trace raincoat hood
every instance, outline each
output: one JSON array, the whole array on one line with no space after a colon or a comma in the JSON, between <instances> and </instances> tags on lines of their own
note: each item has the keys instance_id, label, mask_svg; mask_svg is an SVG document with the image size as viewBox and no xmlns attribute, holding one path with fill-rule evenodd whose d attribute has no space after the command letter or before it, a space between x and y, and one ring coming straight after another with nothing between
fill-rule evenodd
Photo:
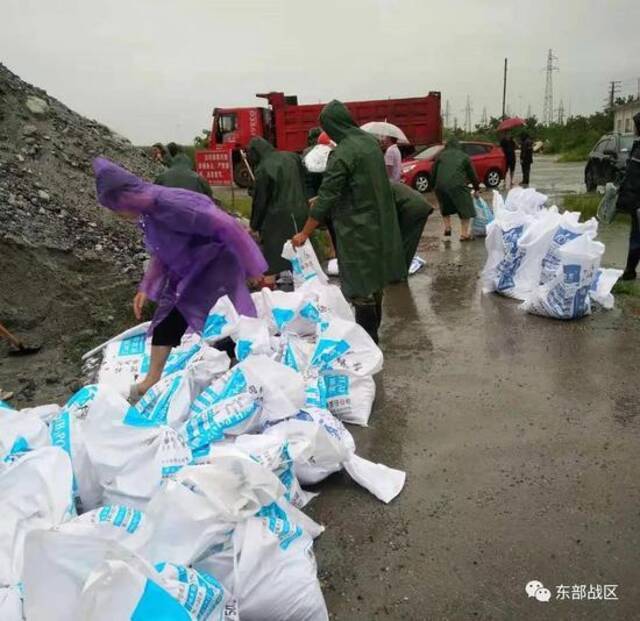
<instances>
[{"instance_id":1,"label":"raincoat hood","mask_svg":"<svg viewBox=\"0 0 640 621\"><path fill-rule=\"evenodd\" d=\"M133 174L104 158L98 157L93 160L93 168L96 181L97 196L99 203L113 211L128 211L142 215L152 204L154 197L153 185L140 179Z\"/></svg>"},{"instance_id":2,"label":"raincoat hood","mask_svg":"<svg viewBox=\"0 0 640 621\"><path fill-rule=\"evenodd\" d=\"M274 146L262 137L254 137L249 142L247 151L251 163L256 166L271 153L275 151Z\"/></svg>"},{"instance_id":3,"label":"raincoat hood","mask_svg":"<svg viewBox=\"0 0 640 621\"><path fill-rule=\"evenodd\" d=\"M334 142L339 143L346 135L348 131L358 128L346 106L341 102L337 100L332 100L323 108L319 118L321 127L329 136Z\"/></svg>"},{"instance_id":4,"label":"raincoat hood","mask_svg":"<svg viewBox=\"0 0 640 621\"><path fill-rule=\"evenodd\" d=\"M178 153L171 161L170 168L177 168L184 169L193 170L193 165L191 159L184 153Z\"/></svg>"},{"instance_id":5,"label":"raincoat hood","mask_svg":"<svg viewBox=\"0 0 640 621\"><path fill-rule=\"evenodd\" d=\"M446 144L446 148L453 149L460 149L461 147L459 140L455 137L451 137L453 138L448 139Z\"/></svg>"}]
</instances>

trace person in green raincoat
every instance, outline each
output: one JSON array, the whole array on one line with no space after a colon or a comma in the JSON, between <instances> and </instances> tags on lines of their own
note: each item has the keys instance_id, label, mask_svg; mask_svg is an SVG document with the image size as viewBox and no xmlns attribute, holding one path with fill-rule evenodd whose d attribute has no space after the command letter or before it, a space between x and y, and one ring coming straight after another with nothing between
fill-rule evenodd
<instances>
[{"instance_id":1,"label":"person in green raincoat","mask_svg":"<svg viewBox=\"0 0 640 621\"><path fill-rule=\"evenodd\" d=\"M471 194L468 188L470 182L473 186L476 197L479 191L479 183L469 157L462 149L459 142L456 138L451 138L447 142L445 147L436 158L432 174L432 181L444 221L444 235L448 237L451 233L451 215L458 213L461 225L460 241L467 241L472 239L470 231L471 218L475 217L475 211Z\"/></svg>"},{"instance_id":2,"label":"person in green raincoat","mask_svg":"<svg viewBox=\"0 0 640 621\"><path fill-rule=\"evenodd\" d=\"M391 186L395 203L404 251L405 261L407 268L411 265L428 218L435 209L424 199L422 194L400 182L392 182Z\"/></svg>"},{"instance_id":3,"label":"person in green raincoat","mask_svg":"<svg viewBox=\"0 0 640 621\"><path fill-rule=\"evenodd\" d=\"M271 287L275 286L276 276L281 272L292 269L290 263L281 256L284 243L292 237L304 225L308 212L308 204L305 192L304 171L301 159L296 153L275 150L271 144L261 137L253 137L248 146L248 155L250 162L254 168L255 180L252 196L252 204L250 227L260 241L264 256L269 265L264 284Z\"/></svg>"},{"instance_id":4,"label":"person in green raincoat","mask_svg":"<svg viewBox=\"0 0 640 621\"><path fill-rule=\"evenodd\" d=\"M158 185L169 187L180 188L207 195L212 199L212 191L208 182L194 171L191 159L183 152L177 151L172 157L169 167L157 177L154 183Z\"/></svg>"},{"instance_id":5,"label":"person in green raincoat","mask_svg":"<svg viewBox=\"0 0 640 621\"><path fill-rule=\"evenodd\" d=\"M292 239L294 246L301 246L318 226L330 218L335 230L342 291L355 307L356 320L377 343L382 313L382 296L384 287L388 284L406 279L407 273L398 220L382 154L377 139L358 128L345 105L334 99L324 107L320 115L320 126L337 145L330 157L322 183L303 230Z\"/></svg>"}]
</instances>

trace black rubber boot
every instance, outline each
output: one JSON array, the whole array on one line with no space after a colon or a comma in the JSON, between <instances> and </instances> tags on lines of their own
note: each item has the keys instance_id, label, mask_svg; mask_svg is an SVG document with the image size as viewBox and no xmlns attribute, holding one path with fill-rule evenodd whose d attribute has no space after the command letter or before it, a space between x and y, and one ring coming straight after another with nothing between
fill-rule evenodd
<instances>
[{"instance_id":1,"label":"black rubber boot","mask_svg":"<svg viewBox=\"0 0 640 621\"><path fill-rule=\"evenodd\" d=\"M378 314L375 305L371 304L365 305L355 305L355 315L356 323L363 327L376 344L378 343L378 325L379 327Z\"/></svg>"},{"instance_id":2,"label":"black rubber boot","mask_svg":"<svg viewBox=\"0 0 640 621\"><path fill-rule=\"evenodd\" d=\"M626 267L622 276L621 275L621 279L626 281L635 280L637 276L636 270L639 262L640 262L640 249L635 249L633 250L629 250Z\"/></svg>"}]
</instances>

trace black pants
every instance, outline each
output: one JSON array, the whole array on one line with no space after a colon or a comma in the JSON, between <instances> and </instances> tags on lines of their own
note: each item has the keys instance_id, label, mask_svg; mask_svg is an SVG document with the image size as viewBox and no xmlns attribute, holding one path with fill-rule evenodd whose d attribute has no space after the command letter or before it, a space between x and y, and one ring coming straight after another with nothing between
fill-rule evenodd
<instances>
[{"instance_id":1,"label":"black pants","mask_svg":"<svg viewBox=\"0 0 640 621\"><path fill-rule=\"evenodd\" d=\"M175 306L168 315L154 328L152 336L152 346L162 346L175 347L179 346L183 335L185 334L188 324L185 318Z\"/></svg>"},{"instance_id":2,"label":"black pants","mask_svg":"<svg viewBox=\"0 0 640 621\"><path fill-rule=\"evenodd\" d=\"M521 163L522 175L523 175L522 184L525 185L529 185L530 173L531 167L531 163Z\"/></svg>"},{"instance_id":3,"label":"black pants","mask_svg":"<svg viewBox=\"0 0 640 621\"><path fill-rule=\"evenodd\" d=\"M630 277L635 277L635 273L638 265L640 262L640 208L634 213L630 213L631 224L627 262L625 270L625 274Z\"/></svg>"},{"instance_id":4,"label":"black pants","mask_svg":"<svg viewBox=\"0 0 640 621\"><path fill-rule=\"evenodd\" d=\"M382 319L382 306L383 292L382 290L365 297L355 297L350 300L354 306L356 323L362 326L376 344L379 343L378 332Z\"/></svg>"}]
</instances>

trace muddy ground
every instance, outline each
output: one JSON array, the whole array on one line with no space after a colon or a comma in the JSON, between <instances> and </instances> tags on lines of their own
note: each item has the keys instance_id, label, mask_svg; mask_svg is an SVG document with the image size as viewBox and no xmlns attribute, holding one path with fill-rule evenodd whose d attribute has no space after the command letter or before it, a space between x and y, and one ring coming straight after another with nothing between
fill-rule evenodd
<instances>
[{"instance_id":1,"label":"muddy ground","mask_svg":"<svg viewBox=\"0 0 640 621\"><path fill-rule=\"evenodd\" d=\"M408 471L405 491L389 505L384 505L339 473L318 487L321 494L310 506L311 514L328 527L316 544L319 571L332 619L341 621L455 619L636 619L640 595L638 448L640 421L635 371L640 361L640 326L636 301L620 299L616 308L570 324L521 314L515 301L480 293L477 277L486 257L482 240L467 244L442 242L440 219L431 218L419 252L429 262L408 284L389 289L385 302L386 316L381 337L386 369L377 377L378 396L369 429L352 428L361 455ZM20 391L19 405L64 399L80 376L69 378L57 369L62 355L59 343L47 343L41 355L23 360L0 358L0 387ZM102 272L103 292L99 300L86 300L87 320L81 318L65 349L78 352L125 322L133 283L112 284L116 275ZM534 164L533 182L559 200L565 192L581 191L582 165L558 165L543 157ZM42 313L63 313L66 296L83 295L83 279L93 276L90 264L38 275L41 280L59 278L60 296L42 301ZM618 601L556 601L556 585L618 585ZM600 235L607 244L605 265L621 265L625 257L626 229L615 224ZM527 598L524 584L537 578L552 591L552 601L543 603ZM46 379L25 392L24 386L36 372Z\"/></svg>"},{"instance_id":2,"label":"muddy ground","mask_svg":"<svg viewBox=\"0 0 640 621\"><path fill-rule=\"evenodd\" d=\"M331 618L342 621L458 619L637 619L640 595L638 480L640 421L636 369L640 361L640 325L633 302L620 300L617 308L570 324L522 314L516 301L480 293L477 274L485 259L483 243L442 242L440 219L430 220L419 252L429 261L425 269L386 295L382 346L385 352L385 369L378 377L378 397L369 428L354 431L360 455L407 470L407 488L387 507L339 473L324 484L311 514L329 527L315 545ZM557 600L557 585L617 585L619 601ZM539 188L554 177L557 196L579 185L580 165L567 165L561 172L545 158L537 170ZM619 266L624 258L626 228L614 227L603 233L609 243L604 264ZM544 604L526 596L525 585L536 578L552 591L552 600Z\"/></svg>"}]
</instances>

